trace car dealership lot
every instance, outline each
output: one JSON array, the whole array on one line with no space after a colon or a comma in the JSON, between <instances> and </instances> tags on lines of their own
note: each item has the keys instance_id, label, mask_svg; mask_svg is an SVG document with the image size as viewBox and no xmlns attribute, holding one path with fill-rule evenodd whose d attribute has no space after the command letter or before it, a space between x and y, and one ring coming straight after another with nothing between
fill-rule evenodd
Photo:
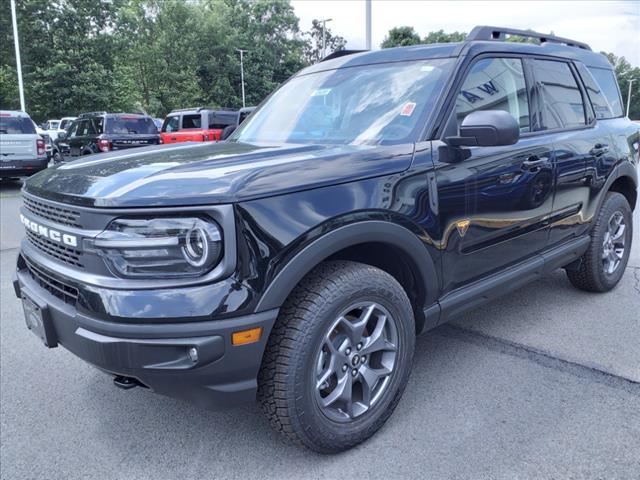
<instances>
[{"instance_id":1,"label":"car dealership lot","mask_svg":"<svg viewBox=\"0 0 640 480\"><path fill-rule=\"evenodd\" d=\"M223 412L211 412L140 389L125 391L115 388L110 379L61 348L49 351L25 328L20 305L10 284L22 228L19 221L19 181L0 185L1 242L0 328L1 478L344 478L345 474L367 478L434 477L479 478L635 478L640 468L640 236L636 230L633 253L621 284L611 294L591 295L573 289L560 271L419 338L413 374L399 407L382 431L368 442L342 455L320 456L283 443L269 428L255 404ZM640 212L635 211L635 224L640 225Z\"/></svg>"}]
</instances>

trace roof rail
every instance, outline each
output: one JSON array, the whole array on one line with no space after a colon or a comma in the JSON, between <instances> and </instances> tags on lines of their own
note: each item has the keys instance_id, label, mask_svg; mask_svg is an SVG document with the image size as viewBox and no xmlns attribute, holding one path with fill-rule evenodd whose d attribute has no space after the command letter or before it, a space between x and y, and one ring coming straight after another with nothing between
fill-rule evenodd
<instances>
[{"instance_id":1,"label":"roof rail","mask_svg":"<svg viewBox=\"0 0 640 480\"><path fill-rule=\"evenodd\" d=\"M337 58L344 56L360 53L368 51L369 50L338 50L321 59L320 62L322 62Z\"/></svg>"},{"instance_id":2,"label":"roof rail","mask_svg":"<svg viewBox=\"0 0 640 480\"><path fill-rule=\"evenodd\" d=\"M79 114L78 118L85 118L91 116L105 115L108 113L105 111L96 111L94 112L86 112Z\"/></svg>"},{"instance_id":3,"label":"roof rail","mask_svg":"<svg viewBox=\"0 0 640 480\"><path fill-rule=\"evenodd\" d=\"M465 42L478 40L485 41L506 41L506 35L516 35L521 37L538 39L541 44L550 43L556 43L591 51L591 47L585 43L553 35L540 33L530 30L523 30L499 27L487 26L477 26L466 36Z\"/></svg>"}]
</instances>

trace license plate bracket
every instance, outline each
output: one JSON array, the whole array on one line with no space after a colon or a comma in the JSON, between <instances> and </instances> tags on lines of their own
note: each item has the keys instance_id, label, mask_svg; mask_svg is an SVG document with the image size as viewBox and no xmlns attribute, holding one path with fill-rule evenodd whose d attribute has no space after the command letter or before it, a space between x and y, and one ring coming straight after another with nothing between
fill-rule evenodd
<instances>
[{"instance_id":1,"label":"license plate bracket","mask_svg":"<svg viewBox=\"0 0 640 480\"><path fill-rule=\"evenodd\" d=\"M43 302L30 295L22 290L22 302L26 325L28 329L41 339L45 346L50 348L54 348L58 346L57 336L55 330L47 305Z\"/></svg>"}]
</instances>

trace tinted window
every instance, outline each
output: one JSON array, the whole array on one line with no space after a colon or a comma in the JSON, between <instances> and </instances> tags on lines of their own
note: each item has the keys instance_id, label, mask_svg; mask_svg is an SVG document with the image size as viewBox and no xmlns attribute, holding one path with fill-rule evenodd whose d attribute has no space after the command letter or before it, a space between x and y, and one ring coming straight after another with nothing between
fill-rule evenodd
<instances>
[{"instance_id":1,"label":"tinted window","mask_svg":"<svg viewBox=\"0 0 640 480\"><path fill-rule=\"evenodd\" d=\"M108 117L106 120L106 125L105 129L106 133L115 134L157 134L157 128L150 117L146 117L128 116L124 115L117 117Z\"/></svg>"},{"instance_id":2,"label":"tinted window","mask_svg":"<svg viewBox=\"0 0 640 480\"><path fill-rule=\"evenodd\" d=\"M189 115L183 115L182 126L183 129L200 129L202 124L201 119L201 115L199 114L196 115L193 114Z\"/></svg>"},{"instance_id":3,"label":"tinted window","mask_svg":"<svg viewBox=\"0 0 640 480\"><path fill-rule=\"evenodd\" d=\"M177 116L169 116L165 118L164 123L162 127L162 132L174 132L178 130L179 128L179 117Z\"/></svg>"},{"instance_id":4,"label":"tinted window","mask_svg":"<svg viewBox=\"0 0 640 480\"><path fill-rule=\"evenodd\" d=\"M36 132L35 127L31 119L27 117L7 116L0 115L0 134L35 134Z\"/></svg>"},{"instance_id":5,"label":"tinted window","mask_svg":"<svg viewBox=\"0 0 640 480\"><path fill-rule=\"evenodd\" d=\"M597 119L600 119L614 117L612 108L601 89L587 68L581 64L577 64L579 74L587 91L587 95L591 103Z\"/></svg>"},{"instance_id":6,"label":"tinted window","mask_svg":"<svg viewBox=\"0 0 640 480\"><path fill-rule=\"evenodd\" d=\"M67 131L67 133L68 137L72 138L76 136L77 136L78 127L80 122L78 121L74 121L69 127Z\"/></svg>"},{"instance_id":7,"label":"tinted window","mask_svg":"<svg viewBox=\"0 0 640 480\"><path fill-rule=\"evenodd\" d=\"M93 123L93 119L86 119L79 122L77 131L76 136L85 136L97 134Z\"/></svg>"},{"instance_id":8,"label":"tinted window","mask_svg":"<svg viewBox=\"0 0 640 480\"><path fill-rule=\"evenodd\" d=\"M614 73L612 70L596 68L591 68L590 66L589 70L595 79L601 90L604 96L607 100L611 108L613 117L618 117L623 116L623 111L621 99L616 78Z\"/></svg>"},{"instance_id":9,"label":"tinted window","mask_svg":"<svg viewBox=\"0 0 640 480\"><path fill-rule=\"evenodd\" d=\"M209 115L209 128L214 129L223 129L231 125L235 126L238 122L238 112L211 112Z\"/></svg>"},{"instance_id":10,"label":"tinted window","mask_svg":"<svg viewBox=\"0 0 640 480\"><path fill-rule=\"evenodd\" d=\"M457 97L456 104L456 113L459 124L465 116L475 111L488 110L502 110L511 114L519 123L521 132L530 132L529 109L528 99L522 61L515 58L484 58L473 65L465 80Z\"/></svg>"},{"instance_id":11,"label":"tinted window","mask_svg":"<svg viewBox=\"0 0 640 480\"><path fill-rule=\"evenodd\" d=\"M398 62L333 69L294 77L273 94L231 137L231 141L250 142L271 142L315 144L351 144L355 145L410 142L415 141L419 132L424 126L424 114L433 109L452 64L452 59L434 59L423 61Z\"/></svg>"},{"instance_id":12,"label":"tinted window","mask_svg":"<svg viewBox=\"0 0 640 480\"><path fill-rule=\"evenodd\" d=\"M543 102L543 122L546 129L568 128L586 125L585 108L581 92L568 64L560 61L534 60L534 72L541 94Z\"/></svg>"}]
</instances>

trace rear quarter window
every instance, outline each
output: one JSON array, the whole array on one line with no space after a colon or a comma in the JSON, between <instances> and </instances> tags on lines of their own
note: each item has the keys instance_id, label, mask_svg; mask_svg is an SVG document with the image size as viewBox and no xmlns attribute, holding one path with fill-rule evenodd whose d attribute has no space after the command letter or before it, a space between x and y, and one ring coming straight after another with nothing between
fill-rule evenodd
<instances>
[{"instance_id":1,"label":"rear quarter window","mask_svg":"<svg viewBox=\"0 0 640 480\"><path fill-rule=\"evenodd\" d=\"M30 118L26 117L10 116L0 116L0 134L35 134L36 132L34 125Z\"/></svg>"},{"instance_id":2,"label":"rear quarter window","mask_svg":"<svg viewBox=\"0 0 640 480\"><path fill-rule=\"evenodd\" d=\"M597 117L600 118L613 118L623 116L623 111L621 98L616 78L613 70L593 67L588 67L588 70L596 81L600 91L608 103L611 110L611 116L603 117Z\"/></svg>"}]
</instances>

